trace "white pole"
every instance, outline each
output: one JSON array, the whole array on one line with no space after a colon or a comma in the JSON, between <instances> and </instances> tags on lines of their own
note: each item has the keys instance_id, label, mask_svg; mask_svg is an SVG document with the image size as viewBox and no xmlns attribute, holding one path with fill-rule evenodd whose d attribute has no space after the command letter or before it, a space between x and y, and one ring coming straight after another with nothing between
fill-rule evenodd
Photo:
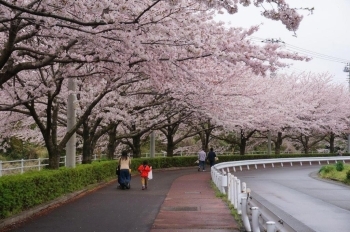
<instances>
[{"instance_id":1,"label":"white pole","mask_svg":"<svg viewBox=\"0 0 350 232\"><path fill-rule=\"evenodd\" d=\"M242 208L242 213L241 217L245 228L247 232L250 232L251 230L251 228L248 215L247 212L247 197L243 197L241 198Z\"/></svg>"},{"instance_id":2,"label":"white pole","mask_svg":"<svg viewBox=\"0 0 350 232\"><path fill-rule=\"evenodd\" d=\"M69 93L68 97L67 110L67 132L71 130L74 126L76 123L76 112L75 107L76 95L74 92L76 91L76 83L74 79L73 78L69 78L68 83L68 91L72 91L73 93ZM67 143L66 146L66 152L67 164L66 162L67 167L75 168L76 164L76 133L74 133Z\"/></svg>"},{"instance_id":3,"label":"white pole","mask_svg":"<svg viewBox=\"0 0 350 232\"><path fill-rule=\"evenodd\" d=\"M231 201L232 197L231 182L231 173L228 173L227 176L228 185L227 188L227 196L229 201Z\"/></svg>"},{"instance_id":4,"label":"white pole","mask_svg":"<svg viewBox=\"0 0 350 232\"><path fill-rule=\"evenodd\" d=\"M275 228L275 222L271 221L267 221L269 222L266 222L267 232L275 232L276 231Z\"/></svg>"},{"instance_id":5,"label":"white pole","mask_svg":"<svg viewBox=\"0 0 350 232\"><path fill-rule=\"evenodd\" d=\"M252 228L253 232L260 232L259 221L259 212L258 207L253 207L251 208L252 212Z\"/></svg>"},{"instance_id":6,"label":"white pole","mask_svg":"<svg viewBox=\"0 0 350 232\"><path fill-rule=\"evenodd\" d=\"M238 194L240 190L238 190L238 185L237 183L239 179L236 177L234 177L233 192L233 196L234 204L233 204L235 209L238 209Z\"/></svg>"},{"instance_id":7,"label":"white pole","mask_svg":"<svg viewBox=\"0 0 350 232\"><path fill-rule=\"evenodd\" d=\"M242 207L241 206L241 183L239 179L237 179L236 181L236 185L237 201L237 213L240 214L242 213L241 210Z\"/></svg>"}]
</instances>

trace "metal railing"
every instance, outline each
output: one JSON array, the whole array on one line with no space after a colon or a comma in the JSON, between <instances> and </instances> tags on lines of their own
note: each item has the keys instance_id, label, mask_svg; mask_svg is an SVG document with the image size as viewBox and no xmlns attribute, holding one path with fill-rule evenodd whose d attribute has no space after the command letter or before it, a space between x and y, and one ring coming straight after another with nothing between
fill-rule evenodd
<instances>
[{"instance_id":1,"label":"metal railing","mask_svg":"<svg viewBox=\"0 0 350 232\"><path fill-rule=\"evenodd\" d=\"M17 174L21 173L21 174L27 171L34 170L39 170L39 171L45 167L46 166L48 166L48 158L40 158L36 159L25 159L9 161L1 161L0 159L0 176L12 174ZM60 162L59 163L63 165L66 165L66 158L65 156L60 158Z\"/></svg>"},{"instance_id":2,"label":"metal railing","mask_svg":"<svg viewBox=\"0 0 350 232\"><path fill-rule=\"evenodd\" d=\"M350 161L350 156L334 156L332 157L306 157L290 158L270 159L250 160L226 162L215 164L211 170L211 176L213 181L217 187L222 193L227 194L228 199L237 211L240 214L246 231L260 232L260 228L264 228L265 231L270 232L274 231L285 232L295 232L297 231L290 226L277 215L272 212L267 208L256 198L252 197L251 192L246 183L240 181L234 174L236 172L244 169L249 170L252 168L258 169L258 167L266 168L269 164L272 168L278 165L282 167L289 165L289 166L293 166L293 164L302 165L304 164L311 165L317 162L320 166L322 162L326 164L341 162Z\"/></svg>"}]
</instances>

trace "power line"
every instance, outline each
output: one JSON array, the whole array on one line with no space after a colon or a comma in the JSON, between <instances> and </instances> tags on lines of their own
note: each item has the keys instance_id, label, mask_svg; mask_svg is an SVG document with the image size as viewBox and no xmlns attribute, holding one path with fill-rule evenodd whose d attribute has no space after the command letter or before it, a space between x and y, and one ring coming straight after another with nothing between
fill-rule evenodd
<instances>
[{"instance_id":1,"label":"power line","mask_svg":"<svg viewBox=\"0 0 350 232\"><path fill-rule=\"evenodd\" d=\"M335 57L312 51L307 49L302 48L286 43L279 39L264 39L257 37L251 36L250 39L254 41L261 42L281 43L283 43L285 47L286 47L288 51L301 53L302 54L311 56L311 57L325 60L340 63L348 63L349 61L350 60Z\"/></svg>"}]
</instances>

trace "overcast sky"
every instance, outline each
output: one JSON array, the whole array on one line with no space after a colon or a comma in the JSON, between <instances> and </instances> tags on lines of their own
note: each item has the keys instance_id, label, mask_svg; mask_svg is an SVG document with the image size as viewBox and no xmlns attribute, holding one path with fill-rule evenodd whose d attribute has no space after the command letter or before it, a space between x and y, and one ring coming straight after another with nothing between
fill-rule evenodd
<instances>
[{"instance_id":1,"label":"overcast sky","mask_svg":"<svg viewBox=\"0 0 350 232\"><path fill-rule=\"evenodd\" d=\"M310 62L295 62L290 70L295 71L327 72L334 76L333 82L345 84L346 88L350 86L348 81L349 73L344 72L345 63L350 61L350 0L288 0L289 5L297 8L304 7L315 8L312 15L307 11L302 10L300 11L304 16L295 37L293 32L288 31L282 23L278 21L274 21L263 18L260 13L263 9L252 6L246 8L240 6L238 14L232 15L220 15L216 18L227 22L231 22L232 26L246 28L253 25L257 25L262 24L259 31L252 36L252 39L257 42L268 39L279 39L285 42L285 48L306 55L314 57Z\"/></svg>"}]
</instances>

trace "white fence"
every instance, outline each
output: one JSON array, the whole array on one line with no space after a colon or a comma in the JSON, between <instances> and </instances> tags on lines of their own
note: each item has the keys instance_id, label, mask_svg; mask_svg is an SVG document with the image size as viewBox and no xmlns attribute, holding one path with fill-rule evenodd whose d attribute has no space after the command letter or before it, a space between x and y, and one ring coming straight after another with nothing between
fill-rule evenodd
<instances>
[{"instance_id":1,"label":"white fence","mask_svg":"<svg viewBox=\"0 0 350 232\"><path fill-rule=\"evenodd\" d=\"M44 168L44 167L48 165L48 158L40 158L38 159L31 159L23 160L25 159L10 161L1 161L0 159L0 176L12 174L24 173L24 172L32 170L40 170ZM65 165L66 161L65 157L61 157L60 162L60 163Z\"/></svg>"},{"instance_id":2,"label":"white fence","mask_svg":"<svg viewBox=\"0 0 350 232\"><path fill-rule=\"evenodd\" d=\"M240 181L234 174L237 171L242 171L244 169L250 170L250 168L256 168L260 167L264 168L268 165L274 167L278 165L282 167L285 166L301 165L305 164L310 165L317 162L320 166L321 163L330 164L330 162L335 163L339 161L345 163L345 161L350 161L350 157L344 156L337 156L335 157L311 157L307 158L303 157L297 158L267 159L255 160L249 160L228 162L218 163L211 168L211 176L214 183L222 193L227 194L228 199L237 211L240 214L246 231L259 232L261 227L268 232L273 232L277 231L282 232L295 232L297 231L272 212L263 206L258 200L251 196L251 192L246 183Z\"/></svg>"}]
</instances>

